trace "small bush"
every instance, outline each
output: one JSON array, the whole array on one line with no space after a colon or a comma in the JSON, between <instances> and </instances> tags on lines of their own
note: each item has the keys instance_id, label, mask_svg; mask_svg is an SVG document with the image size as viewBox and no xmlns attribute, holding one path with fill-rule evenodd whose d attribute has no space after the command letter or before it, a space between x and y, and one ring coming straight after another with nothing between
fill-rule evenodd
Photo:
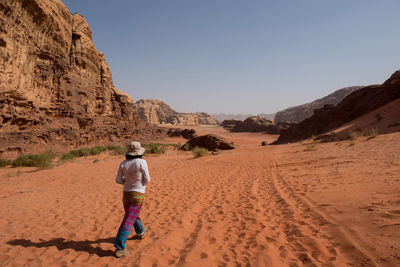
<instances>
[{"instance_id":1,"label":"small bush","mask_svg":"<svg viewBox=\"0 0 400 267\"><path fill-rule=\"evenodd\" d=\"M76 156L70 153L66 153L64 154L60 157L61 162L62 161L67 161L72 160L76 158Z\"/></svg>"},{"instance_id":2,"label":"small bush","mask_svg":"<svg viewBox=\"0 0 400 267\"><path fill-rule=\"evenodd\" d=\"M21 166L30 167L37 167L40 169L48 169L53 167L53 163L52 160L54 159L55 155L52 151L47 151L47 152L40 154L32 154L22 155L12 162L12 166L15 167L23 167Z\"/></svg>"},{"instance_id":3,"label":"small bush","mask_svg":"<svg viewBox=\"0 0 400 267\"><path fill-rule=\"evenodd\" d=\"M349 138L350 140L354 140L361 136L361 135L360 131L351 131L349 134Z\"/></svg>"},{"instance_id":4,"label":"small bush","mask_svg":"<svg viewBox=\"0 0 400 267\"><path fill-rule=\"evenodd\" d=\"M128 150L129 149L125 146L108 146L107 149L110 150L113 155L125 155Z\"/></svg>"},{"instance_id":5,"label":"small bush","mask_svg":"<svg viewBox=\"0 0 400 267\"><path fill-rule=\"evenodd\" d=\"M10 165L11 164L11 160L5 160L1 158L0 159L0 167L4 167Z\"/></svg>"},{"instance_id":6,"label":"small bush","mask_svg":"<svg viewBox=\"0 0 400 267\"><path fill-rule=\"evenodd\" d=\"M195 158L206 156L208 156L210 153L207 149L199 147L196 146L192 151L193 154Z\"/></svg>"},{"instance_id":7,"label":"small bush","mask_svg":"<svg viewBox=\"0 0 400 267\"><path fill-rule=\"evenodd\" d=\"M261 144L261 146L266 146L267 144L267 142L266 141L262 141Z\"/></svg>"},{"instance_id":8,"label":"small bush","mask_svg":"<svg viewBox=\"0 0 400 267\"><path fill-rule=\"evenodd\" d=\"M189 151L190 149L190 145L187 143L185 143L180 149L184 151Z\"/></svg>"},{"instance_id":9,"label":"small bush","mask_svg":"<svg viewBox=\"0 0 400 267\"><path fill-rule=\"evenodd\" d=\"M146 150L146 152L144 153L151 154L165 154L166 150L166 145L161 144L157 143L154 143L150 144L144 144L143 146Z\"/></svg>"}]
</instances>

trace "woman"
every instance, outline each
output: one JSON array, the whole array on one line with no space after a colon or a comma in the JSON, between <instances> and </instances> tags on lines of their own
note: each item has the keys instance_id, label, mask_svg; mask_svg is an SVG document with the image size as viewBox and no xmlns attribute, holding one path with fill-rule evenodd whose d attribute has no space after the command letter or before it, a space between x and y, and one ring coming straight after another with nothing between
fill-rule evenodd
<instances>
[{"instance_id":1,"label":"woman","mask_svg":"<svg viewBox=\"0 0 400 267\"><path fill-rule=\"evenodd\" d=\"M143 227L139 215L141 209L144 201L145 195L146 184L150 182L150 178L147 163L142 157L145 151L139 142L133 141L129 146L126 155L126 159L120 164L116 179L116 183L124 185L123 194L123 203L125 211L125 215L117 234L114 244L116 248L115 255L118 258L129 254L129 252L126 248L125 245L133 226L140 239L144 238L148 230L148 227Z\"/></svg>"}]
</instances>

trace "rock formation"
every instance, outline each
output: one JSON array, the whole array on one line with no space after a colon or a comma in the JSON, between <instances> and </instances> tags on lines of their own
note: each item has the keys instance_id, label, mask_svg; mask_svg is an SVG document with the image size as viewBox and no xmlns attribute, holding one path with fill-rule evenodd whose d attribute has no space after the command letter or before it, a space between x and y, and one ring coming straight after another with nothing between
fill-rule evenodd
<instances>
[{"instance_id":1,"label":"rock formation","mask_svg":"<svg viewBox=\"0 0 400 267\"><path fill-rule=\"evenodd\" d=\"M267 113L251 114L233 114L220 113L216 114L211 114L212 117L217 121L221 122L227 120L244 120L249 117L256 116L257 116L268 119L273 120L275 116L275 113L265 114Z\"/></svg>"},{"instance_id":2,"label":"rock formation","mask_svg":"<svg viewBox=\"0 0 400 267\"><path fill-rule=\"evenodd\" d=\"M100 141L113 141L123 138L129 138L141 133L151 134L157 130L147 126L140 120L131 97L114 87L111 72L103 54L97 50L92 40L92 32L82 15L71 13L60 0L0 0L0 146L0 155L15 151L20 153L31 151L35 148L58 144L64 147L88 144Z\"/></svg>"},{"instance_id":3,"label":"rock formation","mask_svg":"<svg viewBox=\"0 0 400 267\"><path fill-rule=\"evenodd\" d=\"M137 101L136 104L140 117L147 122L155 125L170 124L178 126L185 126L208 125L216 125L217 123L211 116L206 113L196 112L198 113L179 113L174 110L168 105L162 101L155 99L146 99Z\"/></svg>"},{"instance_id":4,"label":"rock formation","mask_svg":"<svg viewBox=\"0 0 400 267\"><path fill-rule=\"evenodd\" d=\"M201 136L193 138L183 145L184 148L190 150L196 147L200 147L205 148L210 151L223 150L227 150L234 149L234 147L232 143L228 143L223 139L214 135L212 135L208 134L208 135Z\"/></svg>"},{"instance_id":5,"label":"rock formation","mask_svg":"<svg viewBox=\"0 0 400 267\"><path fill-rule=\"evenodd\" d=\"M174 128L170 128L167 133L168 136L173 137L182 137L186 139L191 139L197 137L196 131L193 129L186 129Z\"/></svg>"},{"instance_id":6,"label":"rock formation","mask_svg":"<svg viewBox=\"0 0 400 267\"><path fill-rule=\"evenodd\" d=\"M387 81L380 85L374 85L368 86L353 92L346 97L336 106L330 105L326 105L320 109L314 110L313 116L283 131L278 139L274 144L281 144L300 141L308 138L314 135L319 135L336 128L376 109L390 102L400 98L400 70L394 73Z\"/></svg>"},{"instance_id":7,"label":"rock formation","mask_svg":"<svg viewBox=\"0 0 400 267\"><path fill-rule=\"evenodd\" d=\"M336 105L342 101L344 97L357 90L363 88L363 86L351 86L353 87L348 87L337 90L331 94L325 97L316 100L312 102L297 106L291 107L281 111L277 112L274 119L275 123L284 122L292 122L296 123L300 122L309 117L313 116L313 110L321 108L325 105Z\"/></svg>"},{"instance_id":8,"label":"rock formation","mask_svg":"<svg viewBox=\"0 0 400 267\"><path fill-rule=\"evenodd\" d=\"M243 121L237 120L224 120L221 124L224 128L232 132L262 132L270 134L278 134L284 129L286 129L294 123L282 123L274 124L271 120L267 119L257 116L253 116L248 118Z\"/></svg>"}]
</instances>

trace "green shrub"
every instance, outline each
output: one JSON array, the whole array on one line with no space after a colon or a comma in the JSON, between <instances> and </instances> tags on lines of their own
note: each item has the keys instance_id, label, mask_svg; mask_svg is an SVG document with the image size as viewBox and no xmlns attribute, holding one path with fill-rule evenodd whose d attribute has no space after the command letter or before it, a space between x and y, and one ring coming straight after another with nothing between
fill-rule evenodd
<instances>
[{"instance_id":1,"label":"green shrub","mask_svg":"<svg viewBox=\"0 0 400 267\"><path fill-rule=\"evenodd\" d=\"M11 160L5 160L1 158L0 159L0 167L4 167L10 165L11 164Z\"/></svg>"},{"instance_id":2,"label":"green shrub","mask_svg":"<svg viewBox=\"0 0 400 267\"><path fill-rule=\"evenodd\" d=\"M126 146L111 146L107 148L112 151L111 153L115 155L125 155L127 153L128 149Z\"/></svg>"},{"instance_id":3,"label":"green shrub","mask_svg":"<svg viewBox=\"0 0 400 267\"><path fill-rule=\"evenodd\" d=\"M40 154L32 154L22 155L12 162L12 166L15 167L19 167L23 166L28 167L37 167L41 169L48 169L53 167L53 162L52 160L54 159L55 155L52 151L47 151L47 152Z\"/></svg>"},{"instance_id":4,"label":"green shrub","mask_svg":"<svg viewBox=\"0 0 400 267\"><path fill-rule=\"evenodd\" d=\"M60 157L61 162L62 161L65 161L72 160L76 158L77 157L69 152L64 154Z\"/></svg>"},{"instance_id":5,"label":"green shrub","mask_svg":"<svg viewBox=\"0 0 400 267\"><path fill-rule=\"evenodd\" d=\"M190 145L187 143L185 143L181 148L181 150L185 151L189 151L190 149Z\"/></svg>"},{"instance_id":6,"label":"green shrub","mask_svg":"<svg viewBox=\"0 0 400 267\"><path fill-rule=\"evenodd\" d=\"M211 153L206 149L201 147L197 147L197 145L192 151L193 154L195 158L206 156L207 156Z\"/></svg>"},{"instance_id":7,"label":"green shrub","mask_svg":"<svg viewBox=\"0 0 400 267\"><path fill-rule=\"evenodd\" d=\"M144 153L151 154L165 154L167 145L156 143L153 143L149 144L144 144L143 146L146 150L146 152Z\"/></svg>"}]
</instances>

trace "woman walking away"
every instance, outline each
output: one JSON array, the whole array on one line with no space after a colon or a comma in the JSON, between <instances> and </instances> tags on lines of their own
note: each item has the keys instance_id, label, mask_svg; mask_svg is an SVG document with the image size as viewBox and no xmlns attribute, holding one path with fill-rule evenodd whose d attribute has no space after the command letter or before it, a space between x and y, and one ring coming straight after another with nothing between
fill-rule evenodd
<instances>
[{"instance_id":1,"label":"woman walking away","mask_svg":"<svg viewBox=\"0 0 400 267\"><path fill-rule=\"evenodd\" d=\"M148 227L143 227L139 216L145 197L145 192L146 184L150 182L150 178L147 163L142 157L145 151L139 142L133 141L129 146L126 155L126 159L120 164L116 179L116 183L124 185L123 194L123 203L125 211L125 215L118 231L114 244L116 248L115 255L118 258L129 254L129 252L126 248L125 245L133 226L135 231L138 235L139 239L143 239L148 231Z\"/></svg>"}]
</instances>

